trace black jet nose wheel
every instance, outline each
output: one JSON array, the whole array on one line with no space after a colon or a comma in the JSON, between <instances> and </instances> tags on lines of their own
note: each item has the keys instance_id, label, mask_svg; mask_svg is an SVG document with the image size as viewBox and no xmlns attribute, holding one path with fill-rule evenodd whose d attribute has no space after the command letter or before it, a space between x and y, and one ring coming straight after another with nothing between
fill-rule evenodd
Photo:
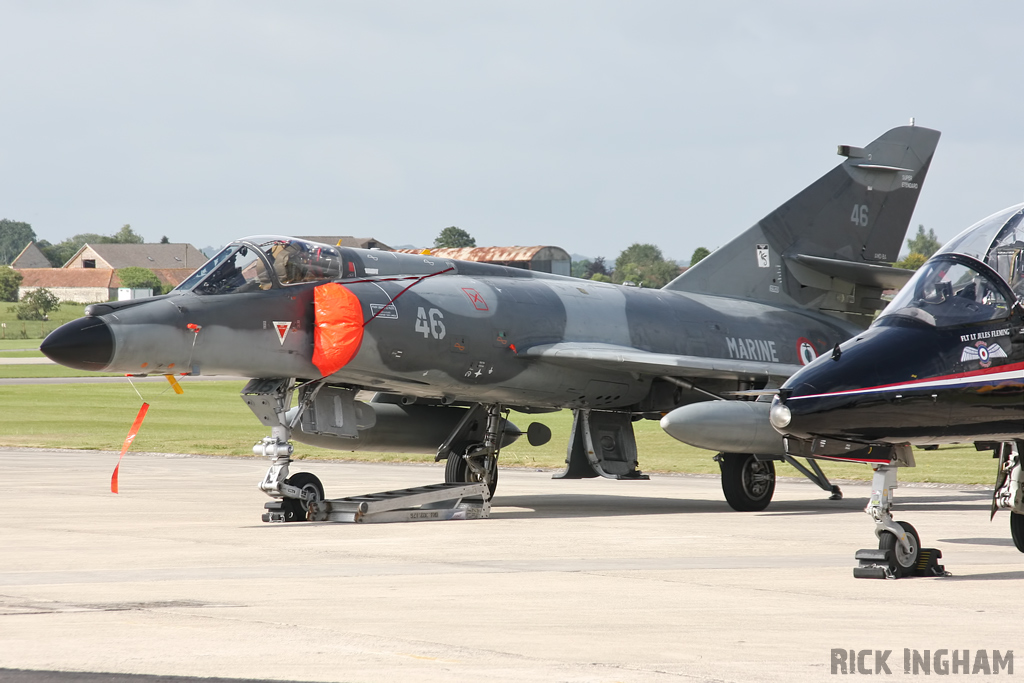
<instances>
[{"instance_id":1,"label":"black jet nose wheel","mask_svg":"<svg viewBox=\"0 0 1024 683\"><path fill-rule=\"evenodd\" d=\"M905 551L899 543L897 538L892 532L883 532L879 540L879 550L892 550L890 567L896 578L912 575L918 560L920 548L919 535L911 524L901 521L895 522L902 527L907 534L910 547L910 552Z\"/></svg>"},{"instance_id":2,"label":"black jet nose wheel","mask_svg":"<svg viewBox=\"0 0 1024 683\"><path fill-rule=\"evenodd\" d=\"M765 509L771 501L774 492L776 479L774 462L769 460L759 461L751 454L723 453L717 458L721 469L721 479L723 492L728 503L735 511L760 511Z\"/></svg>"},{"instance_id":3,"label":"black jet nose wheel","mask_svg":"<svg viewBox=\"0 0 1024 683\"><path fill-rule=\"evenodd\" d=\"M445 483L474 483L482 481L488 485L489 497L493 497L497 485L498 475L498 468L494 457L475 456L475 464L479 464L487 472L483 476L470 467L466 457L453 450L446 461L445 472ZM485 467L486 462L489 466Z\"/></svg>"},{"instance_id":4,"label":"black jet nose wheel","mask_svg":"<svg viewBox=\"0 0 1024 683\"><path fill-rule=\"evenodd\" d=\"M1012 538L1015 546L1020 552L1024 553L1024 515L1015 512L1011 512L1010 517L1010 526Z\"/></svg>"},{"instance_id":5,"label":"black jet nose wheel","mask_svg":"<svg viewBox=\"0 0 1024 683\"><path fill-rule=\"evenodd\" d=\"M303 490L314 492L316 502L325 500L324 489L318 477L308 472L299 472L286 479L285 483ZM284 498L282 507L286 522L292 522L307 521L308 501L291 498Z\"/></svg>"}]
</instances>

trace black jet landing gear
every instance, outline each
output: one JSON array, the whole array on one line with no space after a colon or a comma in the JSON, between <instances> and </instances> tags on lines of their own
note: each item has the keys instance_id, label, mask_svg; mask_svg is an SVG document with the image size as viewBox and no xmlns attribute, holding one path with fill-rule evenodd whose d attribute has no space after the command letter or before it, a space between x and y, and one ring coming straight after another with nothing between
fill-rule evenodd
<instances>
[{"instance_id":1,"label":"black jet landing gear","mask_svg":"<svg viewBox=\"0 0 1024 683\"><path fill-rule=\"evenodd\" d=\"M485 405L477 404L470 409L438 450L435 460L446 459L445 474L445 483L449 484L485 482L492 498L496 489L498 478L497 461L501 446L506 420L502 415L502 407L498 404ZM475 441L470 438L474 432L479 433L480 420L484 425L482 441Z\"/></svg>"},{"instance_id":2,"label":"black jet landing gear","mask_svg":"<svg viewBox=\"0 0 1024 683\"><path fill-rule=\"evenodd\" d=\"M893 520L891 513L894 491L897 487L897 468L901 466L915 466L910 446L898 446L893 449L895 457L889 464L873 465L874 472L871 497L865 510L875 522L875 533L879 540L877 549L863 549L854 554L860 565L853 570L854 578L870 578L893 579L911 576L947 576L943 566L937 563L942 553L937 549L921 547L919 535L912 525L906 522Z\"/></svg>"},{"instance_id":3,"label":"black jet landing gear","mask_svg":"<svg viewBox=\"0 0 1024 683\"><path fill-rule=\"evenodd\" d=\"M1024 471L1024 458L1021 453L1024 449L1024 440L1001 443L999 447L999 464L993 497L990 520L999 509L1009 510L1010 514L1010 525L1011 535L1015 546L1020 552L1024 552Z\"/></svg>"},{"instance_id":4,"label":"black jet landing gear","mask_svg":"<svg viewBox=\"0 0 1024 683\"><path fill-rule=\"evenodd\" d=\"M772 459L760 459L754 454L722 453L713 458L719 463L721 474L721 481L723 492L729 505L736 511L762 511L770 504L775 488L776 480L775 467Z\"/></svg>"}]
</instances>

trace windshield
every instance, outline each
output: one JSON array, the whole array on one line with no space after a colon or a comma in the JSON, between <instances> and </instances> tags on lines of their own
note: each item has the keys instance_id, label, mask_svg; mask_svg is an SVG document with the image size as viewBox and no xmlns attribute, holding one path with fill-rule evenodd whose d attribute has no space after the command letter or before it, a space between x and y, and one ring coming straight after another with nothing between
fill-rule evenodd
<instances>
[{"instance_id":1,"label":"windshield","mask_svg":"<svg viewBox=\"0 0 1024 683\"><path fill-rule=\"evenodd\" d=\"M991 215L970 227L955 237L939 250L938 254L953 253L965 254L985 263L994 269L1010 286L1018 298L1024 299L1024 204L1018 204Z\"/></svg>"},{"instance_id":2,"label":"windshield","mask_svg":"<svg viewBox=\"0 0 1024 683\"><path fill-rule=\"evenodd\" d=\"M241 240L226 247L180 285L177 290L191 290L198 294L222 294L266 290L279 286L341 278L342 260L340 250L326 245L283 237L257 237Z\"/></svg>"},{"instance_id":3,"label":"windshield","mask_svg":"<svg viewBox=\"0 0 1024 683\"><path fill-rule=\"evenodd\" d=\"M999 286L974 268L949 258L935 257L922 267L879 316L878 323L891 316L912 318L930 325L940 327L969 324L1001 319L1009 316L1011 307Z\"/></svg>"}]
</instances>

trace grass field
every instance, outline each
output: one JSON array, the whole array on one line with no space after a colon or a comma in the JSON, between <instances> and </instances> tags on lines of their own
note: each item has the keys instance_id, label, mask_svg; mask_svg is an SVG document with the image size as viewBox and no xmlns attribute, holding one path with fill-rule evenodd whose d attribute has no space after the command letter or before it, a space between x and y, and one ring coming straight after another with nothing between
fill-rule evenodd
<instances>
[{"instance_id":1,"label":"grass field","mask_svg":"<svg viewBox=\"0 0 1024 683\"><path fill-rule=\"evenodd\" d=\"M40 339L22 339L0 339L0 354L4 357L12 357L18 352L30 352L38 355L42 355L37 351L42 340Z\"/></svg>"},{"instance_id":2,"label":"grass field","mask_svg":"<svg viewBox=\"0 0 1024 683\"><path fill-rule=\"evenodd\" d=\"M119 450L142 402L126 379L125 383L0 386L0 443L9 446ZM184 379L185 395L174 395L166 383L136 383L139 390L152 407L131 449L138 451L222 455L251 455L251 445L270 433L255 418L239 397L241 382L190 382ZM901 481L992 484L996 465L988 452L976 452L973 447L946 447L933 451L915 450L918 467L900 471ZM666 435L655 420L635 422L641 469L651 472L718 473L718 465L712 461L713 453L687 446ZM501 462L506 466L563 468L572 415L567 411L540 415L511 414L511 420L524 431L531 421L543 422L553 430L551 443L534 449L523 439L502 451ZM433 456L390 453L356 453L327 450L296 444L296 459L336 459L433 462ZM871 470L866 466L825 462L821 464L828 477L842 479L870 479ZM789 465L777 463L779 476L801 476Z\"/></svg>"},{"instance_id":3,"label":"grass field","mask_svg":"<svg viewBox=\"0 0 1024 683\"><path fill-rule=\"evenodd\" d=\"M41 365L5 365L0 362L0 379L23 378L84 377L119 376L125 376L120 373L99 373L91 371L73 369L51 364ZM0 352L0 358L11 357ZM43 354L35 354L41 357Z\"/></svg>"},{"instance_id":4,"label":"grass field","mask_svg":"<svg viewBox=\"0 0 1024 683\"><path fill-rule=\"evenodd\" d=\"M67 322L83 316L85 305L69 303L63 303L58 308L48 314L49 320L45 321L25 321L17 320L16 313L17 303L0 303L0 343L5 343L14 340L36 340L35 345L55 328Z\"/></svg>"}]
</instances>

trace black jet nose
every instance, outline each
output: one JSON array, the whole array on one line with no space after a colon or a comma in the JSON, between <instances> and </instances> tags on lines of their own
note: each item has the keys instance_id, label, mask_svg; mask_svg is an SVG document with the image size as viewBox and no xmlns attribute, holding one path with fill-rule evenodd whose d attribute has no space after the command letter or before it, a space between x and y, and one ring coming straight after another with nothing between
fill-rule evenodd
<instances>
[{"instance_id":1,"label":"black jet nose","mask_svg":"<svg viewBox=\"0 0 1024 683\"><path fill-rule=\"evenodd\" d=\"M53 361L62 365L80 370L100 371L106 369L112 361L114 350L113 336L109 326L101 319L93 317L84 317L62 325L47 336L40 346L40 350Z\"/></svg>"}]
</instances>

